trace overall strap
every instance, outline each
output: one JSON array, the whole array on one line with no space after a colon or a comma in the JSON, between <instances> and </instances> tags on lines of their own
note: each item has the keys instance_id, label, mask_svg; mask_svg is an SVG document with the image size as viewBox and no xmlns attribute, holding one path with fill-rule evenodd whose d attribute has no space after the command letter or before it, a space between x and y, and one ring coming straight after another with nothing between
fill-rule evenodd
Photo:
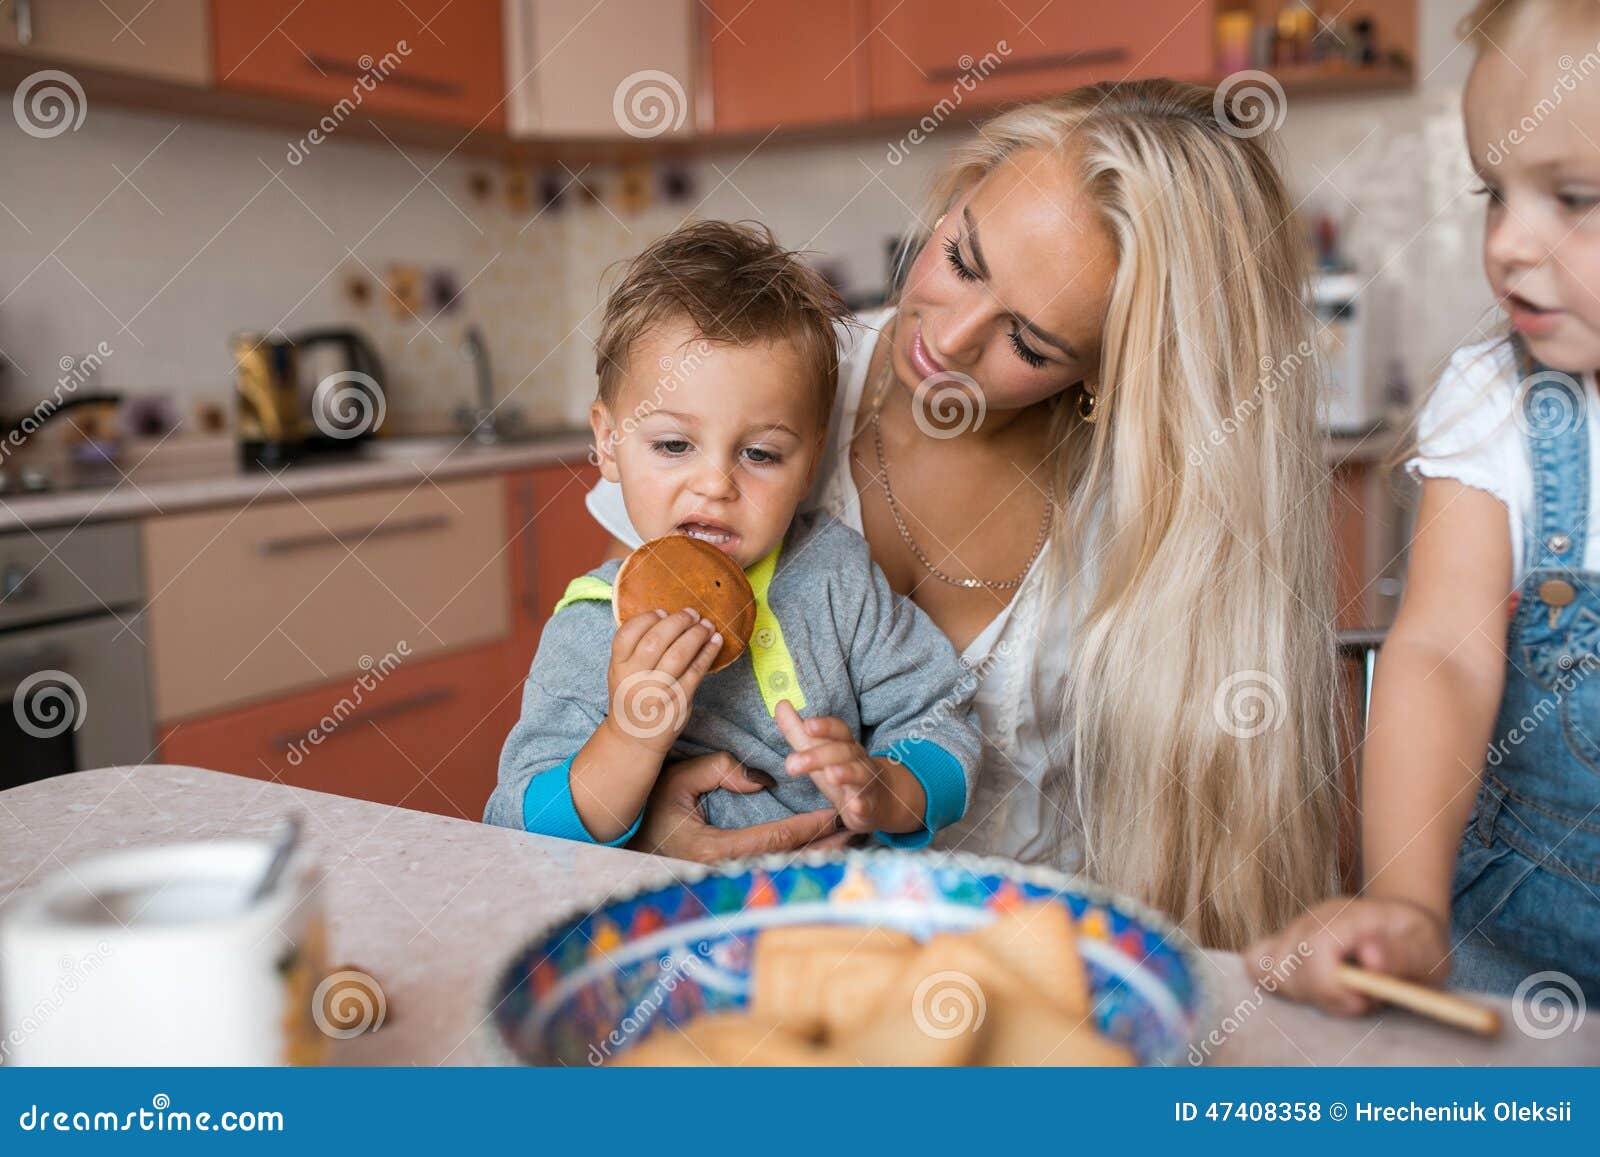
<instances>
[{"instance_id":1,"label":"overall strap","mask_svg":"<svg viewBox=\"0 0 1600 1157\"><path fill-rule=\"evenodd\" d=\"M613 596L613 589L611 584L600 578L586 575L574 579L569 583L563 595L553 609L552 614L558 613L567 606L575 602L592 600L610 602Z\"/></svg>"},{"instance_id":2,"label":"overall strap","mask_svg":"<svg viewBox=\"0 0 1600 1157\"><path fill-rule=\"evenodd\" d=\"M1583 378L1550 369L1530 359L1531 370L1518 391L1532 470L1534 515L1525 529L1525 561L1528 571L1544 568L1577 569L1583 565L1589 504L1589 437L1587 413L1588 397Z\"/></svg>"}]
</instances>

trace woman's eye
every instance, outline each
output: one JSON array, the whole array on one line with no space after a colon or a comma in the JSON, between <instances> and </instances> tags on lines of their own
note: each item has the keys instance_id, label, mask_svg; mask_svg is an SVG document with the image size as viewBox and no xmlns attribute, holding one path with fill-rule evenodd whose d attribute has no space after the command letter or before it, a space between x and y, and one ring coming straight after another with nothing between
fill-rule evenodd
<instances>
[{"instance_id":1,"label":"woman's eye","mask_svg":"<svg viewBox=\"0 0 1600 1157\"><path fill-rule=\"evenodd\" d=\"M1030 366L1036 368L1042 367L1046 362L1046 357L1030 348L1022 339L1019 331L1014 329L1009 333L1009 339L1017 356Z\"/></svg>"},{"instance_id":2,"label":"woman's eye","mask_svg":"<svg viewBox=\"0 0 1600 1157\"><path fill-rule=\"evenodd\" d=\"M1500 190L1485 184L1479 186L1471 191L1473 195L1485 197L1489 200L1491 204L1496 204L1500 203L1501 197Z\"/></svg>"},{"instance_id":3,"label":"woman's eye","mask_svg":"<svg viewBox=\"0 0 1600 1157\"><path fill-rule=\"evenodd\" d=\"M661 439L652 442L651 447L653 451L666 456L677 456L687 452L690 444L684 439Z\"/></svg>"},{"instance_id":4,"label":"woman's eye","mask_svg":"<svg viewBox=\"0 0 1600 1157\"><path fill-rule=\"evenodd\" d=\"M952 237L945 241L944 250L951 268L960 279L966 281L978 281L978 274L965 263L960 254L958 238Z\"/></svg>"},{"instance_id":5,"label":"woman's eye","mask_svg":"<svg viewBox=\"0 0 1600 1157\"><path fill-rule=\"evenodd\" d=\"M774 464L782 460L780 456L773 452L759 447L751 447L746 449L745 453L749 461L758 465Z\"/></svg>"}]
</instances>

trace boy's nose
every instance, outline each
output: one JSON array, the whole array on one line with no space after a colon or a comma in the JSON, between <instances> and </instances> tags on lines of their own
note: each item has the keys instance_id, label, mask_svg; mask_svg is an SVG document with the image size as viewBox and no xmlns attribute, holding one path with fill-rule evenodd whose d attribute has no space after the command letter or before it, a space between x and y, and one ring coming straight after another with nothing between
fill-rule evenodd
<instances>
[{"instance_id":1,"label":"boy's nose","mask_svg":"<svg viewBox=\"0 0 1600 1157\"><path fill-rule=\"evenodd\" d=\"M698 497L709 500L730 501L738 495L732 480L732 472L721 463L708 457L691 481L691 489Z\"/></svg>"}]
</instances>

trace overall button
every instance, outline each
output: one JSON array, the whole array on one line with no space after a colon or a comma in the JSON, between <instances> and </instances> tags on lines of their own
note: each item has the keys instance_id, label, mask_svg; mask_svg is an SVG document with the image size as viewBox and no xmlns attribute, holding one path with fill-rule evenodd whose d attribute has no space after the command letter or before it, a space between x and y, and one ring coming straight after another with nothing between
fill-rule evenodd
<instances>
[{"instance_id":1,"label":"overall button","mask_svg":"<svg viewBox=\"0 0 1600 1157\"><path fill-rule=\"evenodd\" d=\"M1548 579L1540 584L1537 592L1541 601L1549 607L1549 626L1552 630L1556 627L1561 609L1571 604L1576 599L1576 590L1573 584L1563 579Z\"/></svg>"},{"instance_id":2,"label":"overall button","mask_svg":"<svg viewBox=\"0 0 1600 1157\"><path fill-rule=\"evenodd\" d=\"M1570 549L1571 539L1569 535L1563 532L1557 532L1550 535L1546 541L1547 548L1554 554L1564 554Z\"/></svg>"},{"instance_id":3,"label":"overall button","mask_svg":"<svg viewBox=\"0 0 1600 1157\"><path fill-rule=\"evenodd\" d=\"M764 649L768 649L774 646L776 640L774 632L769 628L763 628L755 632L752 640L756 646Z\"/></svg>"},{"instance_id":4,"label":"overall button","mask_svg":"<svg viewBox=\"0 0 1600 1157\"><path fill-rule=\"evenodd\" d=\"M769 679L769 683L772 689L779 692L787 690L790 684L789 676L784 671L777 671L772 673Z\"/></svg>"}]
</instances>

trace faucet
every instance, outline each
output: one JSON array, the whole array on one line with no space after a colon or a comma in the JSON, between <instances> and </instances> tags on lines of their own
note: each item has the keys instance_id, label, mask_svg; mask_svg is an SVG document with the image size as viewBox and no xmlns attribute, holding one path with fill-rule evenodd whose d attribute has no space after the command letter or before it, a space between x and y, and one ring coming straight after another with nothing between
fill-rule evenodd
<instances>
[{"instance_id":1,"label":"faucet","mask_svg":"<svg viewBox=\"0 0 1600 1157\"><path fill-rule=\"evenodd\" d=\"M493 382L487 347L480 329L476 326L470 326L466 329L460 348L462 355L473 363L476 383L477 405L475 409L464 407L457 410L457 423L469 431L472 438L481 445L497 444L501 436L500 422L496 416Z\"/></svg>"}]
</instances>

